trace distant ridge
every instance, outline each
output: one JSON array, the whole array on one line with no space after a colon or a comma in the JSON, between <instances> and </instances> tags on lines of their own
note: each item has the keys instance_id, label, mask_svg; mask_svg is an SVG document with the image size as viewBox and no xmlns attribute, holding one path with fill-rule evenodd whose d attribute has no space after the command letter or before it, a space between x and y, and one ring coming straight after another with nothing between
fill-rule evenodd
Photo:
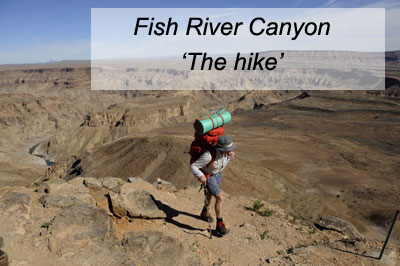
<instances>
[{"instance_id":1,"label":"distant ridge","mask_svg":"<svg viewBox=\"0 0 400 266\"><path fill-rule=\"evenodd\" d=\"M72 65L81 64L85 65L86 64L90 65L91 59L80 59L78 60L65 60L45 62L32 63L14 64L8 63L10 64L0 64L0 69L4 68L22 67L26 68L28 66L42 66L57 67L65 65L72 66ZM398 61L398 59L400 56L400 50L395 50L391 51L385 51L385 61L388 62ZM295 52L338 52L338 53L345 52L349 52L364 53L364 52L349 51L321 50L285 50L284 52L288 51ZM173 55L168 57L154 57L160 59L171 59L175 57ZM141 58L143 59L138 58L134 59L135 58L128 58L125 60L145 60L150 58ZM267 50L265 51L260 51L260 53L276 52L279 50ZM232 55L226 54L224 55L228 57ZM181 56L175 56L177 57L181 58ZM370 52L365 52L366 54ZM283 51L278 51L281 52Z\"/></svg>"}]
</instances>

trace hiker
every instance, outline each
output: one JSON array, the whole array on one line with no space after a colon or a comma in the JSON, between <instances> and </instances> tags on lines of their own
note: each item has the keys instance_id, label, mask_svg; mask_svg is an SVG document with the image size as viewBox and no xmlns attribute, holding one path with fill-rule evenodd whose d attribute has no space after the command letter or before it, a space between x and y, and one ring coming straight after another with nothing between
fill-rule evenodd
<instances>
[{"instance_id":1,"label":"hiker","mask_svg":"<svg viewBox=\"0 0 400 266\"><path fill-rule=\"evenodd\" d=\"M236 148L231 139L228 135L223 135L218 138L217 146L211 147L206 151L194 162L190 166L190 170L194 175L207 189L207 194L204 207L200 215L203 220L207 221L211 218L208 209L213 195L216 199L215 210L217 218L217 224L216 231L223 235L227 233L227 230L222 218L222 206L224 198L219 186L222 179L222 172L231 159L235 157L235 153L232 151ZM216 159L212 162L213 157ZM215 156L211 156L213 152Z\"/></svg>"}]
</instances>

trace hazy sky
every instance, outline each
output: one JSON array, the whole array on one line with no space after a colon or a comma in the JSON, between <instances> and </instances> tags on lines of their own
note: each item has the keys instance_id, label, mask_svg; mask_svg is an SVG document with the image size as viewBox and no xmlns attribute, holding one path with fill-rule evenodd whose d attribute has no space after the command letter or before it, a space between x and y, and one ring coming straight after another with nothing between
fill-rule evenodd
<instances>
[{"instance_id":1,"label":"hazy sky","mask_svg":"<svg viewBox=\"0 0 400 266\"><path fill-rule=\"evenodd\" d=\"M260 51L307 50L333 50L367 52L379 52L385 50L385 8L211 8L156 8L93 8L92 12L91 53L93 59L140 58L175 56L181 58L184 53L197 52L206 52L210 54L235 54L239 52L243 54ZM219 30L213 36L210 31L211 27L205 23L212 23L213 27L219 23L229 23L237 30L232 30L230 34L223 36ZM285 26L281 36L278 29L276 35L265 35L265 30L270 22L276 22L279 29L282 22L290 22L292 27ZM168 35L164 34L160 36L153 33L149 34L150 27L160 34L160 30L155 27L160 22L167 24L170 19L175 24ZM199 27L200 35L195 29L191 28L188 36L187 31L190 18L201 18L204 24ZM152 25L151 20L141 21L140 25L147 26L139 28L135 36L136 20L141 17L154 18ZM316 34L309 36L306 32L317 32L321 22L326 24L320 28L321 35ZM198 25L200 20L196 19L190 25ZM255 33L264 32L259 35L250 34L252 29ZM251 27L251 21L256 21ZM329 35L328 30L327 21L329 25ZM172 34L176 29L176 35Z\"/></svg>"},{"instance_id":2,"label":"hazy sky","mask_svg":"<svg viewBox=\"0 0 400 266\"><path fill-rule=\"evenodd\" d=\"M200 1L131 1L116 0L112 1L94 0L71 0L67 1L49 0L0 0L0 64L13 63L23 63L46 62L51 60L90 59L91 17L91 7L152 8L174 7L199 8L282 8L293 7L297 8L332 7L386 7L386 50L400 50L400 1L391 0L387 1L355 0L343 1L330 0L318 1L308 1L303 0L291 1L274 0L270 1L239 1L235 0L211 1L206 0Z\"/></svg>"}]
</instances>

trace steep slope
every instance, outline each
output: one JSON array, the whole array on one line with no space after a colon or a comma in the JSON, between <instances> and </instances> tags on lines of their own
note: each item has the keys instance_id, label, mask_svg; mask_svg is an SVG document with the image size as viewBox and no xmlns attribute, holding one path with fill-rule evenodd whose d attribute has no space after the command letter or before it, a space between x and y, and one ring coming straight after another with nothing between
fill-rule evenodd
<instances>
[{"instance_id":1,"label":"steep slope","mask_svg":"<svg viewBox=\"0 0 400 266\"><path fill-rule=\"evenodd\" d=\"M168 177L167 180L174 183L178 188L183 188L191 184L195 184L195 179L191 177L188 166L189 157L187 139L176 137L164 137L154 136L152 137L126 137L114 142L97 147L86 152L80 157L66 165L61 162L57 162L48 173L47 178L60 177L68 180L77 176L96 176L101 177L116 176L126 180L131 176L141 176L152 183L159 178L163 178ZM66 170L62 167L69 166Z\"/></svg>"},{"instance_id":2,"label":"steep slope","mask_svg":"<svg viewBox=\"0 0 400 266\"><path fill-rule=\"evenodd\" d=\"M69 131L61 131L50 139L43 145L43 149L49 154L58 156L78 154L94 147L120 138L132 134L137 134L148 131L155 128L186 121L192 117L194 109L190 99L181 97L181 98L164 99L142 98L110 106L107 110L95 113L89 113L81 124L75 127L71 127Z\"/></svg>"}]
</instances>

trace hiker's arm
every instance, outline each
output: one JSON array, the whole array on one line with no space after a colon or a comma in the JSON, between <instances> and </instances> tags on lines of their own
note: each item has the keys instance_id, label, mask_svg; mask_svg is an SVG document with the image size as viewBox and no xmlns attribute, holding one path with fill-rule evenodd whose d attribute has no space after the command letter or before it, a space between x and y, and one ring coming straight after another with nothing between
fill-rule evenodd
<instances>
[{"instance_id":1,"label":"hiker's arm","mask_svg":"<svg viewBox=\"0 0 400 266\"><path fill-rule=\"evenodd\" d=\"M236 155L235 152L231 151L228 153L228 157L229 155L232 160L235 156Z\"/></svg>"},{"instance_id":2,"label":"hiker's arm","mask_svg":"<svg viewBox=\"0 0 400 266\"><path fill-rule=\"evenodd\" d=\"M197 180L200 182L205 186L207 181L207 179L204 175L202 176Z\"/></svg>"},{"instance_id":3,"label":"hiker's arm","mask_svg":"<svg viewBox=\"0 0 400 266\"><path fill-rule=\"evenodd\" d=\"M200 178L203 176L205 179L204 174L200 169L208 165L211 161L212 160L211 155L209 152L206 152L202 154L199 159L198 159L193 163L190 166L190 170L195 177L200 180Z\"/></svg>"}]
</instances>

